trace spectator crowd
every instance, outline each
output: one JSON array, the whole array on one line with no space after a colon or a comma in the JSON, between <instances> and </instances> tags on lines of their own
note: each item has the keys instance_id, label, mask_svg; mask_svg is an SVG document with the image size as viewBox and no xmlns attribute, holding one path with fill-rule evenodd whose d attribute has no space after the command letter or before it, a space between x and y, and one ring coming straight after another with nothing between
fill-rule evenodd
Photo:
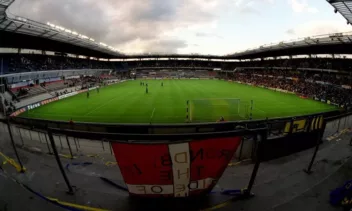
<instances>
[{"instance_id":1,"label":"spectator crowd","mask_svg":"<svg viewBox=\"0 0 352 211\"><path fill-rule=\"evenodd\" d=\"M351 84L352 80L351 75L344 75L335 73L323 72L282 70L246 69L241 70L230 73L220 73L221 78L238 81L256 86L261 86L271 88L280 89L295 93L303 97L308 97L325 101L346 108L351 108L352 104L352 93Z\"/></svg>"}]
</instances>

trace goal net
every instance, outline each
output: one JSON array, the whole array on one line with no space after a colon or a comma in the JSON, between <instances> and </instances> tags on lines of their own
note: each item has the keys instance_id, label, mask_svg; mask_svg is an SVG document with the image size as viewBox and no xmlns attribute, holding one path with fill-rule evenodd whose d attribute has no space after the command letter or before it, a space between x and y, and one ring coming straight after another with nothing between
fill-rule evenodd
<instances>
[{"instance_id":1,"label":"goal net","mask_svg":"<svg viewBox=\"0 0 352 211\"><path fill-rule=\"evenodd\" d=\"M226 121L246 120L250 118L250 102L242 101L236 98L219 98L217 99L196 99L187 101L188 107L187 111L188 121L191 122L216 122L222 118Z\"/></svg>"}]
</instances>

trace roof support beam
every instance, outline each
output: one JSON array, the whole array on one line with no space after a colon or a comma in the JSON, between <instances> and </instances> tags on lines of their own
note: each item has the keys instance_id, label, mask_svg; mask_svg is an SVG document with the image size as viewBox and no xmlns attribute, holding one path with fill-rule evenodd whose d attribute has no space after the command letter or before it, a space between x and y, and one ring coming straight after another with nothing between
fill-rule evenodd
<instances>
[{"instance_id":1,"label":"roof support beam","mask_svg":"<svg viewBox=\"0 0 352 211\"><path fill-rule=\"evenodd\" d=\"M6 18L4 18L4 19L0 21L0 25L6 21Z\"/></svg>"},{"instance_id":2,"label":"roof support beam","mask_svg":"<svg viewBox=\"0 0 352 211\"><path fill-rule=\"evenodd\" d=\"M41 37L42 37L46 34L50 32L51 31L47 31L43 32L43 33L38 36Z\"/></svg>"},{"instance_id":3,"label":"roof support beam","mask_svg":"<svg viewBox=\"0 0 352 211\"><path fill-rule=\"evenodd\" d=\"M328 0L328 1L330 4L342 2L349 1L351 0Z\"/></svg>"},{"instance_id":4,"label":"roof support beam","mask_svg":"<svg viewBox=\"0 0 352 211\"><path fill-rule=\"evenodd\" d=\"M351 9L347 6L349 5L346 5L345 1L342 1L342 2L347 9L348 9L350 13L352 13Z\"/></svg>"},{"instance_id":5,"label":"roof support beam","mask_svg":"<svg viewBox=\"0 0 352 211\"><path fill-rule=\"evenodd\" d=\"M342 43L346 43L339 37L337 39Z\"/></svg>"},{"instance_id":6,"label":"roof support beam","mask_svg":"<svg viewBox=\"0 0 352 211\"><path fill-rule=\"evenodd\" d=\"M330 5L334 8L335 13L339 12L347 22L347 24L351 24L352 19L351 21L352 9L345 3L347 2L351 2L351 0L327 0Z\"/></svg>"},{"instance_id":7,"label":"roof support beam","mask_svg":"<svg viewBox=\"0 0 352 211\"><path fill-rule=\"evenodd\" d=\"M81 41L82 40L77 40L73 39L75 40L71 40L68 42L75 41L75 43L80 43Z\"/></svg>"},{"instance_id":8,"label":"roof support beam","mask_svg":"<svg viewBox=\"0 0 352 211\"><path fill-rule=\"evenodd\" d=\"M14 22L10 21L10 23L6 25L4 29L2 30L5 30Z\"/></svg>"},{"instance_id":9,"label":"roof support beam","mask_svg":"<svg viewBox=\"0 0 352 211\"><path fill-rule=\"evenodd\" d=\"M60 33L55 33L45 38L51 38L57 35L58 34Z\"/></svg>"},{"instance_id":10,"label":"roof support beam","mask_svg":"<svg viewBox=\"0 0 352 211\"><path fill-rule=\"evenodd\" d=\"M67 41L70 42L74 41L78 42L79 40L75 38L71 39Z\"/></svg>"},{"instance_id":11,"label":"roof support beam","mask_svg":"<svg viewBox=\"0 0 352 211\"><path fill-rule=\"evenodd\" d=\"M13 32L17 32L18 30L24 26L24 24L22 24L19 26L14 30L13 31Z\"/></svg>"}]
</instances>

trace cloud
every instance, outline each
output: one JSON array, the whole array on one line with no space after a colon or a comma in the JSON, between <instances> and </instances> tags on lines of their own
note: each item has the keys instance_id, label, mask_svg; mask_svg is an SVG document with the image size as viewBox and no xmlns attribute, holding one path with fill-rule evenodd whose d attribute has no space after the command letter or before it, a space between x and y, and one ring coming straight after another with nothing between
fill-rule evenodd
<instances>
[{"instance_id":1,"label":"cloud","mask_svg":"<svg viewBox=\"0 0 352 211\"><path fill-rule=\"evenodd\" d=\"M243 7L240 11L241 14L254 14L259 15L260 13L260 11L252 7L246 6L247 7Z\"/></svg>"},{"instance_id":2,"label":"cloud","mask_svg":"<svg viewBox=\"0 0 352 211\"><path fill-rule=\"evenodd\" d=\"M244 5L249 5L251 6L256 4L265 3L263 4L268 3L272 4L275 3L276 0L233 0L233 1L235 5L236 6L238 7Z\"/></svg>"},{"instance_id":3,"label":"cloud","mask_svg":"<svg viewBox=\"0 0 352 211\"><path fill-rule=\"evenodd\" d=\"M148 50L149 48L151 52L158 53L166 53L164 52L171 53L176 53L177 51L177 49L187 47L187 43L185 41L181 40L158 40L156 41L148 44L151 46L147 46Z\"/></svg>"},{"instance_id":4,"label":"cloud","mask_svg":"<svg viewBox=\"0 0 352 211\"><path fill-rule=\"evenodd\" d=\"M15 14L39 21L44 23L49 22L56 24L93 38L99 42L103 42L116 48L124 52L139 52L139 53L160 51L161 52L176 52L181 48L187 46L186 40L181 40L172 34L174 30L186 30L193 27L199 27L203 25L212 24L216 20L220 3L215 0L132 0L127 1L123 0L106 0L97 2L96 0L25 0L16 0L10 8L10 12Z\"/></svg>"},{"instance_id":5,"label":"cloud","mask_svg":"<svg viewBox=\"0 0 352 211\"><path fill-rule=\"evenodd\" d=\"M158 53L162 54L167 53L178 53L178 50L184 48L188 46L187 42L183 40L173 39L156 39L146 42L140 39L137 39L130 42L124 46L126 49L125 53L131 54L138 53L136 54L145 53Z\"/></svg>"},{"instance_id":6,"label":"cloud","mask_svg":"<svg viewBox=\"0 0 352 211\"><path fill-rule=\"evenodd\" d=\"M235 9L240 13L249 15L250 14L260 15L261 14L259 9L261 4L266 4L267 7L267 3L272 4L274 4L275 0L233 0L234 2Z\"/></svg>"},{"instance_id":7,"label":"cloud","mask_svg":"<svg viewBox=\"0 0 352 211\"><path fill-rule=\"evenodd\" d=\"M306 0L288 0L289 3L293 11L297 13L307 12L312 13L317 13L318 11L318 9L314 7L310 7L307 2Z\"/></svg>"},{"instance_id":8,"label":"cloud","mask_svg":"<svg viewBox=\"0 0 352 211\"><path fill-rule=\"evenodd\" d=\"M198 37L214 37L222 39L223 37L216 34L211 33L197 32L195 35Z\"/></svg>"}]
</instances>

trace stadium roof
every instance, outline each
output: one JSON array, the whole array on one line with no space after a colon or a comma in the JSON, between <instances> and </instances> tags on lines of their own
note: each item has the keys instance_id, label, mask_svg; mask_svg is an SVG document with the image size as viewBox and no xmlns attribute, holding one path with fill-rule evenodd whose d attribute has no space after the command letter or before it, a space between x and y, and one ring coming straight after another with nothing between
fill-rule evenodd
<instances>
[{"instance_id":1,"label":"stadium roof","mask_svg":"<svg viewBox=\"0 0 352 211\"><path fill-rule=\"evenodd\" d=\"M15 0L0 0L0 31L10 32L19 34L23 34L45 39L48 39L60 42L67 43L72 45L86 48L113 56L119 56L124 55L112 47L102 43L95 42L95 40L86 36L62 27L49 23L45 24L21 17L18 16L10 17L6 14L6 10Z\"/></svg>"},{"instance_id":2,"label":"stadium roof","mask_svg":"<svg viewBox=\"0 0 352 211\"><path fill-rule=\"evenodd\" d=\"M335 9L335 13L338 12L346 19L348 24L351 24L352 22L352 1L350 0L327 0Z\"/></svg>"},{"instance_id":3,"label":"stadium roof","mask_svg":"<svg viewBox=\"0 0 352 211\"><path fill-rule=\"evenodd\" d=\"M14 0L0 0L0 20L4 20L2 19L6 18L6 16L5 12L7 8L8 8L10 4L12 4Z\"/></svg>"},{"instance_id":4,"label":"stadium roof","mask_svg":"<svg viewBox=\"0 0 352 211\"><path fill-rule=\"evenodd\" d=\"M323 54L352 54L352 32L348 32L346 33L338 33L315 36L311 37L307 37L283 42L270 44L251 49L245 51L227 55L223 56L207 55L200 55L194 54L188 55L166 54L165 55L159 54L133 55L124 55L124 58L158 58L162 57L183 58L203 58L226 59L251 59L258 58L273 57L295 55Z\"/></svg>"},{"instance_id":5,"label":"stadium roof","mask_svg":"<svg viewBox=\"0 0 352 211\"><path fill-rule=\"evenodd\" d=\"M232 54L227 56L238 59L253 58L272 57L284 55L290 55L313 54L352 54L352 32L345 33L338 33L322 35L310 37L301 38L294 40L287 41L273 44L264 45L257 48L250 49L245 51Z\"/></svg>"}]
</instances>

